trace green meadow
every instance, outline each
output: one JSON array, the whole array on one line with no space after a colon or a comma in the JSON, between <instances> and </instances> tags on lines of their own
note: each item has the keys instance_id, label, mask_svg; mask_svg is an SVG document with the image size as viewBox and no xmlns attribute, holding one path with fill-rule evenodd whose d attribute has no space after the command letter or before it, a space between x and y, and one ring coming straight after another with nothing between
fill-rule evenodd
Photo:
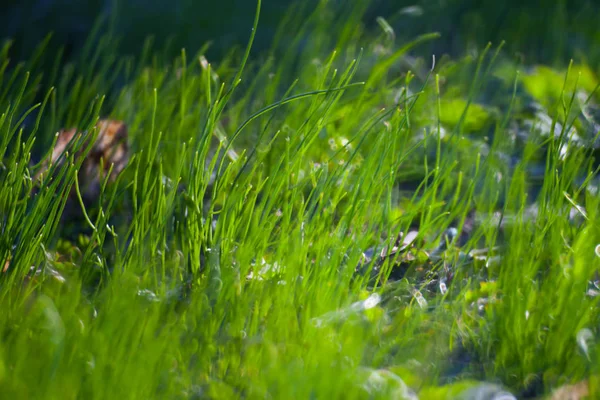
<instances>
[{"instance_id":1,"label":"green meadow","mask_svg":"<svg viewBox=\"0 0 600 400\"><path fill-rule=\"evenodd\" d=\"M8 399L465 399L558 398L559 389L600 397L600 354L595 345L599 334L600 256L600 100L597 57L569 53L563 42L547 39L547 64L516 56L502 41L448 55L426 53L441 36L434 31L418 31L405 41L383 14L365 25L366 1L336 13L325 0L308 12L292 8L283 16L268 48L254 51L253 43L261 28L261 0L247 22L247 45L232 48L211 60L209 43L194 53L145 42L134 57L117 51L121 38L106 28L110 22L99 20L82 49L68 58L50 35L22 60L13 59L10 39L0 49L0 397ZM96 124L105 118L126 124L126 164L121 172L105 158L93 158L93 143L102 135ZM52 157L61 129L78 129L59 157ZM82 174L88 163L98 161L97 177ZM561 24L559 6L549 24Z\"/></svg>"}]
</instances>

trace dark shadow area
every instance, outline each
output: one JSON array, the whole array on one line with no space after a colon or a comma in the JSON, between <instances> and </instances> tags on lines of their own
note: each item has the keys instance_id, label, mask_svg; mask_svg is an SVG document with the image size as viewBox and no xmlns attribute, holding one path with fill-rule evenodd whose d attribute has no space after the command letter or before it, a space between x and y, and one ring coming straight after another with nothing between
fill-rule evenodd
<instances>
[{"instance_id":1,"label":"dark shadow area","mask_svg":"<svg viewBox=\"0 0 600 400\"><path fill-rule=\"evenodd\" d=\"M213 58L221 56L235 46L243 45L248 39L256 5L255 1L245 0L198 1L190 0L87 0L5 0L0 8L0 38L14 39L13 58L26 59L33 48L50 32L54 33L53 47L64 46L67 58L80 49L99 17L104 19L103 30L112 30L121 41L120 50L123 54L139 54L146 36L152 35L158 48L168 47L173 56L184 46L191 54L208 41L213 43L208 54ZM376 28L376 16L384 16L394 29L398 41L405 41L419 34L434 31L441 33L442 37L433 44L421 48L420 52L457 55L472 49L480 49L490 42L497 44L505 39L509 52L523 58L526 63L565 64L573 57L594 64L600 57L600 48L593 45L600 40L600 32L597 28L597 17L600 13L600 4L594 1L538 0L494 2L480 2L473 0L372 0L365 16L365 24ZM294 0L263 0L261 20L255 44L255 51L265 50L270 44L282 19ZM346 9L357 0L339 0L329 3L340 10ZM307 0L302 2L304 12L311 12L318 0Z\"/></svg>"}]
</instances>

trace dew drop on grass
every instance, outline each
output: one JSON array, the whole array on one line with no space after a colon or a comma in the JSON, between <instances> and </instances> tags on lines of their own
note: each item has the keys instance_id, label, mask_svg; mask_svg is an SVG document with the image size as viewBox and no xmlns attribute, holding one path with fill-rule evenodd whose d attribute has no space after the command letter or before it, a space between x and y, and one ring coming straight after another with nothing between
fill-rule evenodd
<instances>
[{"instance_id":1,"label":"dew drop on grass","mask_svg":"<svg viewBox=\"0 0 600 400\"><path fill-rule=\"evenodd\" d=\"M381 398L387 398L413 400L419 399L413 391L400 377L389 371L381 369L379 370L369 370L365 369L364 371L368 374L366 381L363 385L363 389L372 397Z\"/></svg>"},{"instance_id":2,"label":"dew drop on grass","mask_svg":"<svg viewBox=\"0 0 600 400\"><path fill-rule=\"evenodd\" d=\"M153 292L150 290L146 289L142 289L138 291L137 295L151 302L160 302L160 298Z\"/></svg>"},{"instance_id":3,"label":"dew drop on grass","mask_svg":"<svg viewBox=\"0 0 600 400\"><path fill-rule=\"evenodd\" d=\"M579 346L589 360L590 345L594 338L594 336L591 330L587 328L583 328L578 332L576 337L578 346Z\"/></svg>"},{"instance_id":4,"label":"dew drop on grass","mask_svg":"<svg viewBox=\"0 0 600 400\"><path fill-rule=\"evenodd\" d=\"M600 257L600 244L598 244L595 248L595 252L596 256Z\"/></svg>"},{"instance_id":5,"label":"dew drop on grass","mask_svg":"<svg viewBox=\"0 0 600 400\"><path fill-rule=\"evenodd\" d=\"M483 382L460 393L458 398L469 400L489 399L498 400L516 400L516 397L504 389L500 386L496 384L491 383Z\"/></svg>"},{"instance_id":6,"label":"dew drop on grass","mask_svg":"<svg viewBox=\"0 0 600 400\"><path fill-rule=\"evenodd\" d=\"M425 299L420 291L415 291L414 295L413 295L419 305L422 309L426 308L428 304L426 299Z\"/></svg>"},{"instance_id":7,"label":"dew drop on grass","mask_svg":"<svg viewBox=\"0 0 600 400\"><path fill-rule=\"evenodd\" d=\"M446 294L447 291L447 287L445 283L444 282L440 282L439 287L440 291L442 295Z\"/></svg>"},{"instance_id":8,"label":"dew drop on grass","mask_svg":"<svg viewBox=\"0 0 600 400\"><path fill-rule=\"evenodd\" d=\"M94 370L96 366L95 359L93 356L86 362L86 367L90 373Z\"/></svg>"},{"instance_id":9,"label":"dew drop on grass","mask_svg":"<svg viewBox=\"0 0 600 400\"><path fill-rule=\"evenodd\" d=\"M376 293L375 293L371 295L363 302L363 306L365 310L371 309L375 307L380 303L381 299L380 295Z\"/></svg>"}]
</instances>

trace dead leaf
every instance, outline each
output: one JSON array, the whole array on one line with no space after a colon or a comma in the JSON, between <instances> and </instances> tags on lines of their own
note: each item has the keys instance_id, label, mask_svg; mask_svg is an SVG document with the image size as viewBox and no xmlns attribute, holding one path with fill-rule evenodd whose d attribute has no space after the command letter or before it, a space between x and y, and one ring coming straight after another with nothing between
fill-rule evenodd
<instances>
[{"instance_id":1,"label":"dead leaf","mask_svg":"<svg viewBox=\"0 0 600 400\"><path fill-rule=\"evenodd\" d=\"M589 392L589 384L587 380L584 380L572 385L566 385L561 387L553 392L549 400L578 400L586 398L590 395Z\"/></svg>"},{"instance_id":2,"label":"dead leaf","mask_svg":"<svg viewBox=\"0 0 600 400\"><path fill-rule=\"evenodd\" d=\"M129 158L127 140L127 127L124 122L104 119L97 122L98 133L94 144L84 160L78 175L78 179L83 199L90 201L94 200L100 193L101 185L113 165L109 181L114 181L118 175L127 165ZM76 128L59 131L58 138L49 161L45 162L36 176L37 181L48 171L50 165L65 162L61 157L68 148L71 141L78 132ZM75 188L72 188L69 197L73 198L75 194Z\"/></svg>"}]
</instances>

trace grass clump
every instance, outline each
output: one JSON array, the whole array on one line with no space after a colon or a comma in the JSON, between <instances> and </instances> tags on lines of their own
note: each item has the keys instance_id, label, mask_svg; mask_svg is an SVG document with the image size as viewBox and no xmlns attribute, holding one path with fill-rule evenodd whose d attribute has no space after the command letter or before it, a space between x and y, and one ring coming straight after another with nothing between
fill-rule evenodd
<instances>
[{"instance_id":1,"label":"grass clump","mask_svg":"<svg viewBox=\"0 0 600 400\"><path fill-rule=\"evenodd\" d=\"M414 47L437 36L429 33L399 48L386 25L381 37L357 28L365 8L357 5L340 24L323 1L311 15L298 23L291 13L283 26L296 28L300 40L255 60L249 57L260 11L260 1L248 47L213 66L202 51L190 58L184 50L175 61L164 60L149 47L140 60L111 58L111 36L85 48L80 62L65 65L43 54L43 44L29 63L13 66L2 52L0 171L0 294L1 304L0 383L7 396L18 398L238 398L412 398L453 398L506 390L520 396L540 396L565 384L588 380L591 393L596 390L597 293L594 288L599 261L598 186L593 112L598 98L587 68L585 87L571 80L575 67L570 68L555 99L538 99L530 75L523 78L498 49L484 48L475 59L441 60L434 66L407 54ZM101 176L100 194L92 202L83 200L78 173L98 133L99 116L125 121L128 126L129 163L117 179ZM45 154L60 127L78 127L81 133L40 181L34 177L46 164L32 162L31 153Z\"/></svg>"}]
</instances>

